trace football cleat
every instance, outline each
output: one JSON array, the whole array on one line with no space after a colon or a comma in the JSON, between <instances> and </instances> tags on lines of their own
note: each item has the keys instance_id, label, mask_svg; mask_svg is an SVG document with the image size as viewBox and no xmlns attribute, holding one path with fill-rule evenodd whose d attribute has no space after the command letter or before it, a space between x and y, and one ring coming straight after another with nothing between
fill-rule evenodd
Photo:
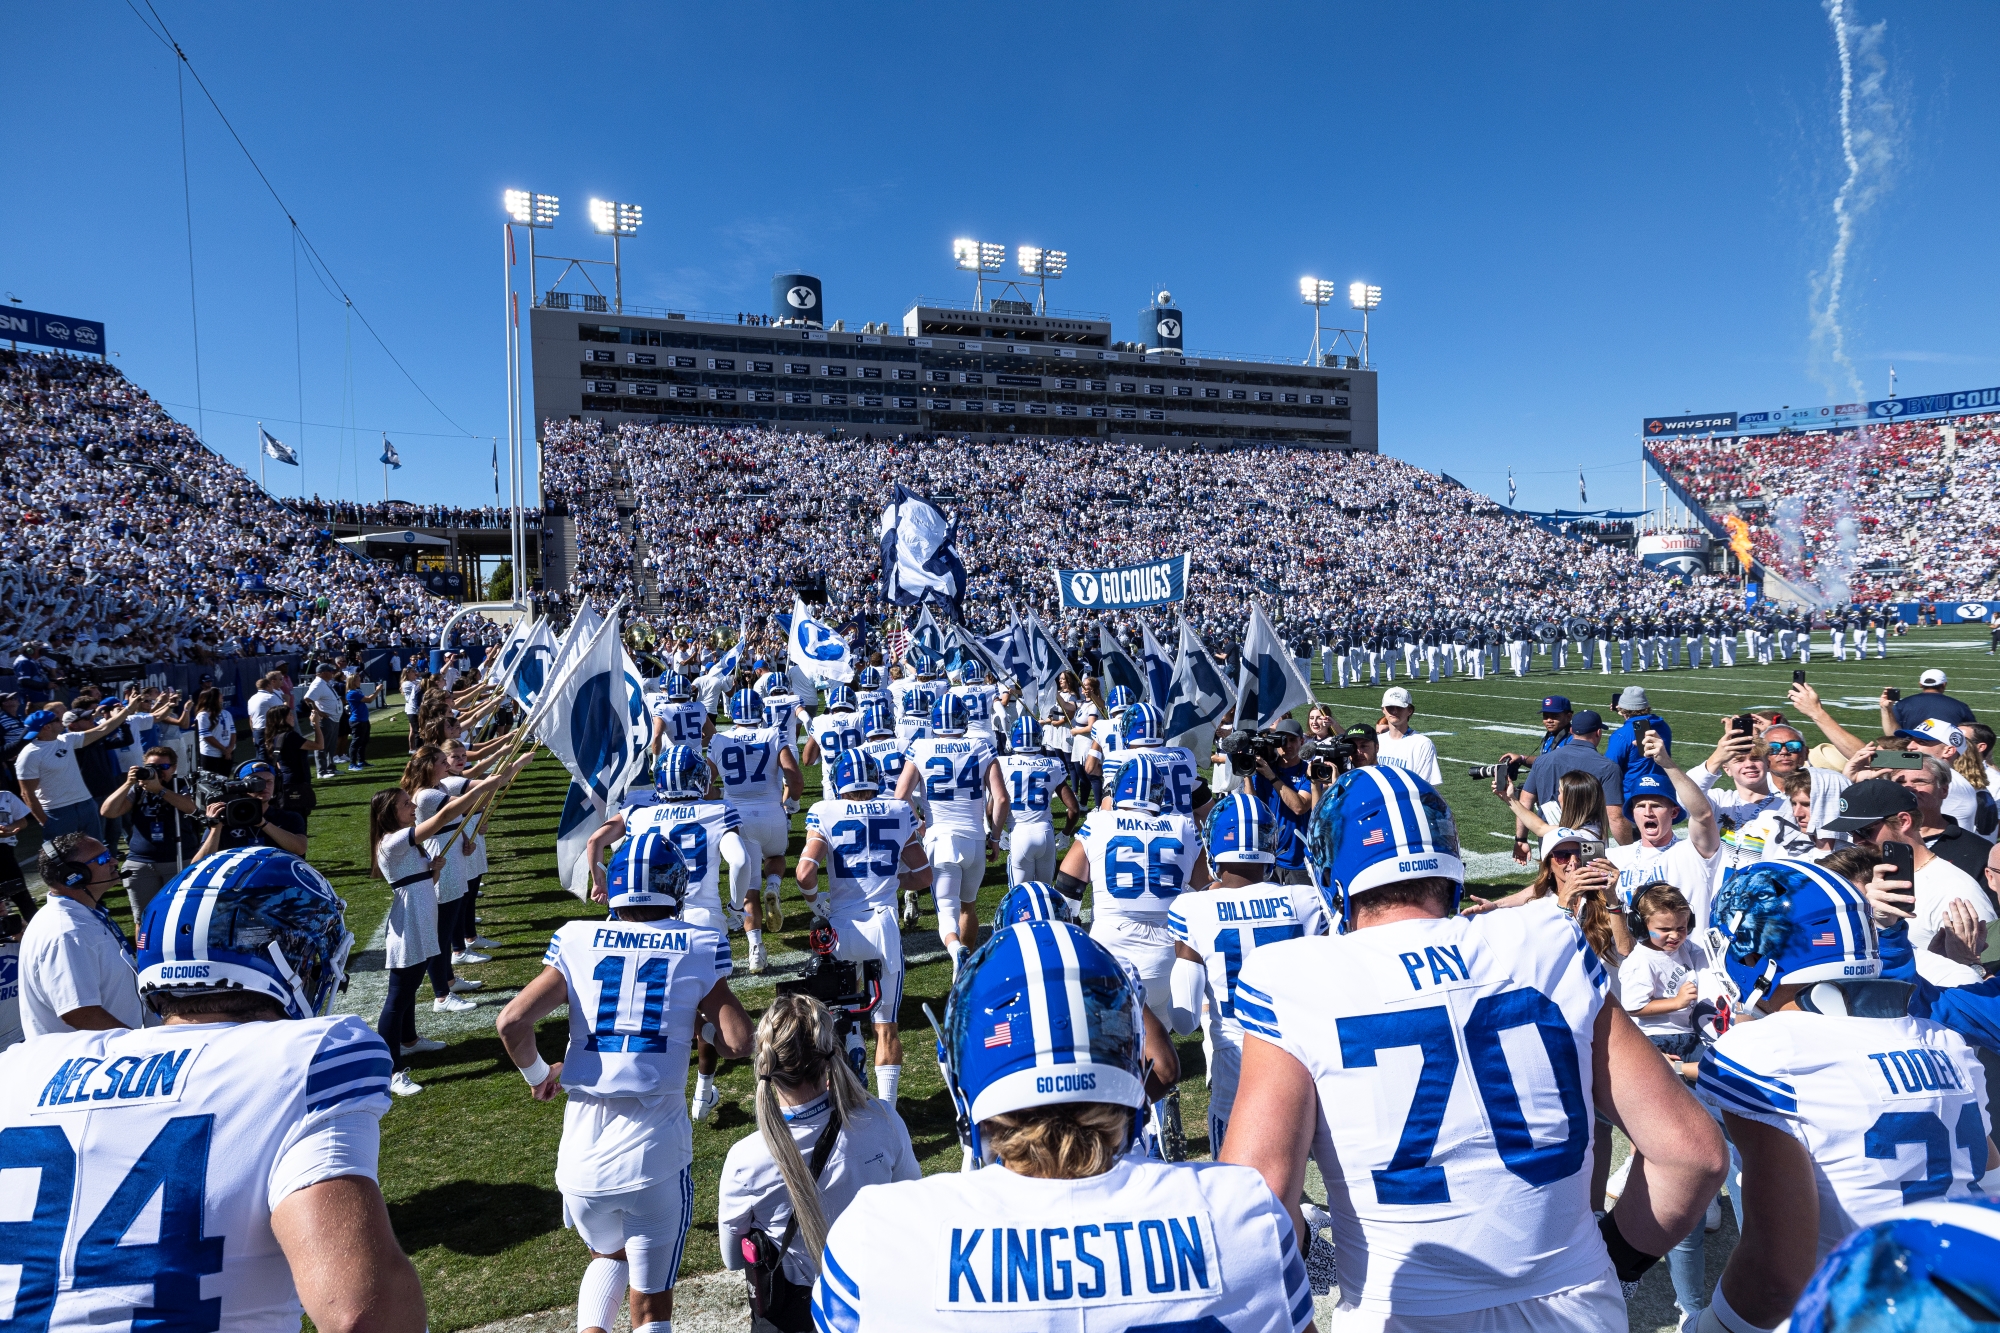
<instances>
[{"instance_id":1,"label":"football cleat","mask_svg":"<svg viewBox=\"0 0 2000 1333\"><path fill-rule=\"evenodd\" d=\"M705 1121L718 1105L720 1100L719 1090L711 1083L706 1089L698 1088L691 1104L690 1111L693 1121Z\"/></svg>"}]
</instances>

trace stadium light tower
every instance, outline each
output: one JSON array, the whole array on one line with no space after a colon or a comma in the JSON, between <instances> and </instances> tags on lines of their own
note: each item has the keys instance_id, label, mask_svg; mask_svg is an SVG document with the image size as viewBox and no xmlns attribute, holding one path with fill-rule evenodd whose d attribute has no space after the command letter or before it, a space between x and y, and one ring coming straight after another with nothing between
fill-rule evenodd
<instances>
[{"instance_id":1,"label":"stadium light tower","mask_svg":"<svg viewBox=\"0 0 2000 1333\"><path fill-rule=\"evenodd\" d=\"M1038 279L1038 314L1046 315L1046 280L1061 278L1066 270L1067 252L1026 245L1017 248L1017 264L1021 274Z\"/></svg>"},{"instance_id":2,"label":"stadium light tower","mask_svg":"<svg viewBox=\"0 0 2000 1333\"><path fill-rule=\"evenodd\" d=\"M518 300L513 289L511 271L515 258L511 225L503 224L505 246L503 276L505 283L503 315L507 362L510 495L511 508L510 559L513 584L509 597L519 605L526 605L526 537L523 517L525 440L522 424L522 384ZM541 300L537 285L535 232L552 227L560 215L559 197L550 194L510 189L503 193L503 206L512 223L522 225L528 232L530 256L530 309Z\"/></svg>"},{"instance_id":3,"label":"stadium light tower","mask_svg":"<svg viewBox=\"0 0 2000 1333\"><path fill-rule=\"evenodd\" d=\"M539 301L536 274L535 231L552 228L560 214L559 197L543 193L509 189L504 192L504 207L512 221L529 229L531 304Z\"/></svg>"},{"instance_id":4,"label":"stadium light tower","mask_svg":"<svg viewBox=\"0 0 2000 1333\"><path fill-rule=\"evenodd\" d=\"M1381 287L1357 281L1350 284L1349 293L1350 308L1362 312L1363 318L1362 343L1362 360L1364 368L1373 368L1369 353L1369 313L1379 306L1381 295Z\"/></svg>"},{"instance_id":5,"label":"stadium light tower","mask_svg":"<svg viewBox=\"0 0 2000 1333\"><path fill-rule=\"evenodd\" d=\"M642 221L642 206L592 198L589 204L590 216L594 228L598 233L611 236L614 248L614 306L622 314L622 274L620 244L622 238L636 236Z\"/></svg>"},{"instance_id":6,"label":"stadium light tower","mask_svg":"<svg viewBox=\"0 0 2000 1333\"><path fill-rule=\"evenodd\" d=\"M1337 287L1335 283L1307 276L1300 279L1299 288L1303 303L1313 308L1314 334L1306 364L1316 366L1321 362L1321 314L1323 307L1335 298Z\"/></svg>"},{"instance_id":7,"label":"stadium light tower","mask_svg":"<svg viewBox=\"0 0 2000 1333\"><path fill-rule=\"evenodd\" d=\"M975 309L984 310L983 279L986 274L1000 272L1005 264L1006 250L1005 245L960 238L953 241L953 252L956 265L960 270L975 272Z\"/></svg>"}]
</instances>

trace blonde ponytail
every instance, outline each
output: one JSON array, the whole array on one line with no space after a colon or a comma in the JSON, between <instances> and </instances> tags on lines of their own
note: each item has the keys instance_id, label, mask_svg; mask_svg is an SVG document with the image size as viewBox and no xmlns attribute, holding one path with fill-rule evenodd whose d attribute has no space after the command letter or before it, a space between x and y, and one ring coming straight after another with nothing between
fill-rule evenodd
<instances>
[{"instance_id":1,"label":"blonde ponytail","mask_svg":"<svg viewBox=\"0 0 2000 1333\"><path fill-rule=\"evenodd\" d=\"M824 1081L841 1122L846 1124L869 1104L868 1094L845 1059L834 1016L821 1001L801 994L780 994L758 1022L755 1067L758 1080L755 1107L760 1134L790 1193L798 1228L817 1273L828 1229L817 1185L792 1135L774 1084L782 1084L789 1090L818 1088Z\"/></svg>"}]
</instances>

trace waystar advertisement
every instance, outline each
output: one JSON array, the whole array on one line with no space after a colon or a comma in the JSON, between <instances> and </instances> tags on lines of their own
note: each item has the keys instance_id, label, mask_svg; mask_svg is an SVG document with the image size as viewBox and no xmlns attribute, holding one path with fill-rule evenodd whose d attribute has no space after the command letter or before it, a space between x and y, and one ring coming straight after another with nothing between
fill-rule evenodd
<instances>
[{"instance_id":1,"label":"waystar advertisement","mask_svg":"<svg viewBox=\"0 0 2000 1333\"><path fill-rule=\"evenodd\" d=\"M1098 570L1059 569L1055 575L1064 608L1086 610L1128 609L1178 602L1186 596L1189 555L1182 554L1138 565Z\"/></svg>"}]
</instances>

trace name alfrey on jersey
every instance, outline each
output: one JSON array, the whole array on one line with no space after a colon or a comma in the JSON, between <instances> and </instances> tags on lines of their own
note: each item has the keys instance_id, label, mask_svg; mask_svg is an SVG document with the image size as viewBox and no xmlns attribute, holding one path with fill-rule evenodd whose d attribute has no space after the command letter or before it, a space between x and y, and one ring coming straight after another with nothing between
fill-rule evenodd
<instances>
[{"instance_id":1,"label":"name alfrey on jersey","mask_svg":"<svg viewBox=\"0 0 2000 1333\"><path fill-rule=\"evenodd\" d=\"M937 1242L943 1250L935 1308L942 1311L1070 1308L1210 1298L1222 1293L1222 1276L1214 1226L1206 1211L1155 1217L1106 1217L1070 1220L1067 1225L1005 1225L941 1228Z\"/></svg>"},{"instance_id":2,"label":"name alfrey on jersey","mask_svg":"<svg viewBox=\"0 0 2000 1333\"><path fill-rule=\"evenodd\" d=\"M106 1062L102 1057L82 1056L63 1061L41 1091L33 1114L111 1102L117 1104L177 1102L187 1086L190 1060L198 1048L190 1047L152 1053L146 1056L126 1055Z\"/></svg>"}]
</instances>

